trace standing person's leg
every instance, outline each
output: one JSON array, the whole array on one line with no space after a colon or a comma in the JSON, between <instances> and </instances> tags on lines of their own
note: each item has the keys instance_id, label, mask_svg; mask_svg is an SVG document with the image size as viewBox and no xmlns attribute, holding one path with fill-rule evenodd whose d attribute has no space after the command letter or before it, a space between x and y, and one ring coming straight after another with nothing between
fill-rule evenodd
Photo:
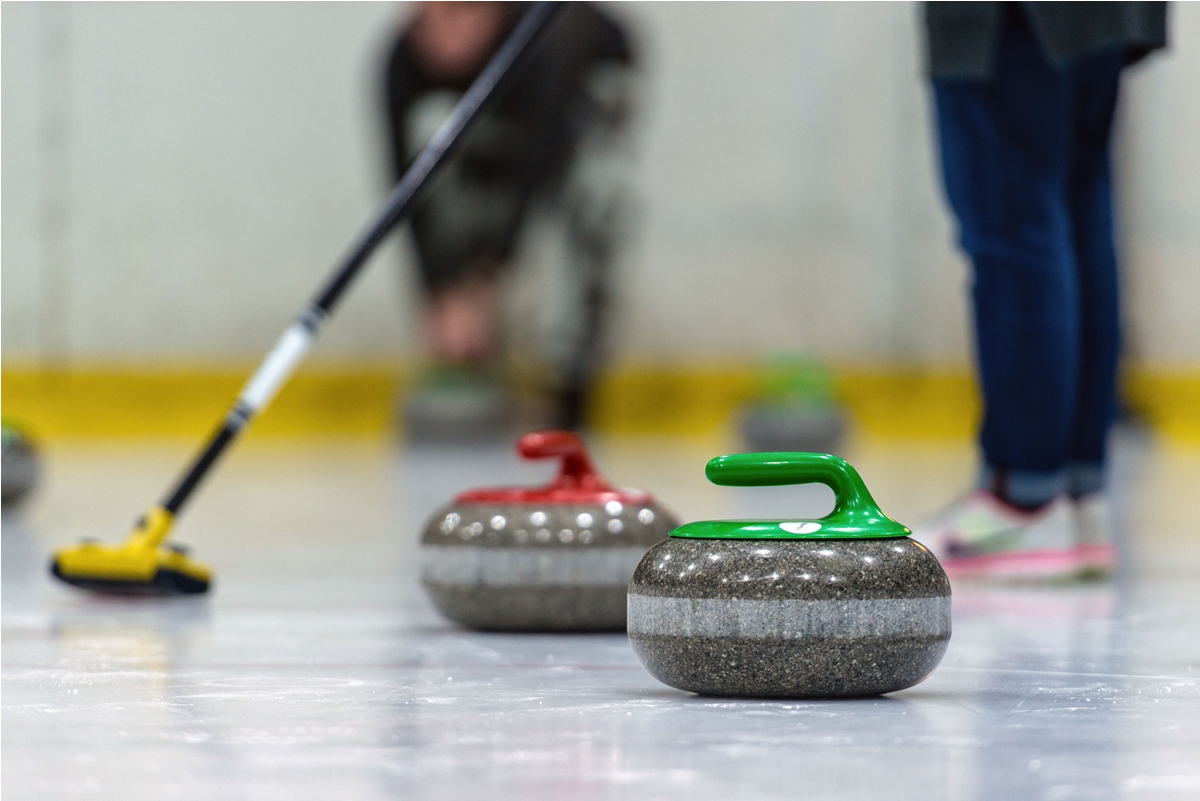
<instances>
[{"instance_id":1,"label":"standing person's leg","mask_svg":"<svg viewBox=\"0 0 1200 801\"><path fill-rule=\"evenodd\" d=\"M1052 560L1073 560L1068 511L1053 500L1066 490L1066 466L1077 404L1079 344L1078 287L1067 192L1070 173L1072 85L1068 74L1048 65L1020 11L1010 11L997 50L994 76L988 81L938 81L934 85L946 191L960 226L961 243L974 267L973 294L978 365L985 406L980 438L985 463L980 492L961 502L926 532L951 557L973 558L1022 552L1053 553ZM1046 560L1041 565L1048 573L1075 567Z\"/></svg>"},{"instance_id":2,"label":"standing person's leg","mask_svg":"<svg viewBox=\"0 0 1200 801\"><path fill-rule=\"evenodd\" d=\"M1076 503L1076 518L1081 555L1090 569L1109 570L1116 564L1107 505L1103 497L1107 435L1116 412L1116 378L1120 339L1118 269L1113 230L1110 136L1124 54L1115 52L1091 57L1072 68L1075 96L1074 147L1069 196L1079 288L1081 348L1077 404L1068 455L1068 491Z\"/></svg>"},{"instance_id":3,"label":"standing person's leg","mask_svg":"<svg viewBox=\"0 0 1200 801\"><path fill-rule=\"evenodd\" d=\"M1074 150L1069 195L1080 297L1081 350L1078 398L1069 450L1072 495L1101 490L1107 433L1116 409L1115 381L1120 341L1117 261L1113 235L1112 190L1109 145L1123 55L1114 53L1087 60L1072 70L1076 87Z\"/></svg>"},{"instance_id":4,"label":"standing person's leg","mask_svg":"<svg viewBox=\"0 0 1200 801\"><path fill-rule=\"evenodd\" d=\"M1008 25L1002 39L994 80L984 83L944 83L936 86L943 165L949 199L959 220L962 244L974 266L973 294L979 368L985 404L981 443L992 489L1014 505L1036 508L1065 490L1065 466L1075 409L1078 348L1078 300L1070 217L1066 202L1070 140L1071 83L1046 63L1027 26Z\"/></svg>"}]
</instances>

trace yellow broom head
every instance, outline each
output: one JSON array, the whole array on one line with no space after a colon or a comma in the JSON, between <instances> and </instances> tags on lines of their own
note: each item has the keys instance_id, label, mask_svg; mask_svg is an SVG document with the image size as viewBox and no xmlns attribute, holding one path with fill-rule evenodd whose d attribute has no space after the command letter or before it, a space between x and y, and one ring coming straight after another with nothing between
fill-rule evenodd
<instances>
[{"instance_id":1,"label":"yellow broom head","mask_svg":"<svg viewBox=\"0 0 1200 801\"><path fill-rule=\"evenodd\" d=\"M52 574L66 583L91 591L113 594L137 594L160 595L205 593L209 588L213 574L208 567L188 557L184 548L163 543L173 523L173 514L161 507L154 507L145 515L125 542L115 545L88 541L55 552L51 565Z\"/></svg>"}]
</instances>

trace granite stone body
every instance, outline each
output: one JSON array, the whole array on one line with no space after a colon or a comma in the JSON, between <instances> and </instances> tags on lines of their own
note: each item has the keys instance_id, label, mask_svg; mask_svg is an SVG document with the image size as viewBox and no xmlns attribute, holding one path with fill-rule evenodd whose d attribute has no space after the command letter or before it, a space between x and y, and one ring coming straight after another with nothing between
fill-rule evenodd
<instances>
[{"instance_id":1,"label":"granite stone body","mask_svg":"<svg viewBox=\"0 0 1200 801\"><path fill-rule=\"evenodd\" d=\"M671 537L650 550L638 566L629 585L628 630L634 651L651 674L672 687L707 695L803 698L870 696L900 690L924 680L940 662L951 634L950 585L937 559L923 546L910 538L750 540Z\"/></svg>"},{"instance_id":2,"label":"granite stone body","mask_svg":"<svg viewBox=\"0 0 1200 801\"><path fill-rule=\"evenodd\" d=\"M620 630L626 628L628 583L644 553L679 524L673 515L651 500L635 503L610 500L595 504L517 504L453 503L435 513L425 527L421 541L421 581L440 613L469 628L516 631L587 631Z\"/></svg>"},{"instance_id":3,"label":"granite stone body","mask_svg":"<svg viewBox=\"0 0 1200 801\"><path fill-rule=\"evenodd\" d=\"M0 504L7 507L19 505L36 485L39 472L39 461L37 453L23 434L16 430L5 426L3 434L2 453L2 470L0 470Z\"/></svg>"},{"instance_id":4,"label":"granite stone body","mask_svg":"<svg viewBox=\"0 0 1200 801\"><path fill-rule=\"evenodd\" d=\"M740 427L743 438L754 451L803 451L832 452L838 449L846 428L845 415L835 406L806 405L783 406L757 405L749 408L742 415Z\"/></svg>"}]
</instances>

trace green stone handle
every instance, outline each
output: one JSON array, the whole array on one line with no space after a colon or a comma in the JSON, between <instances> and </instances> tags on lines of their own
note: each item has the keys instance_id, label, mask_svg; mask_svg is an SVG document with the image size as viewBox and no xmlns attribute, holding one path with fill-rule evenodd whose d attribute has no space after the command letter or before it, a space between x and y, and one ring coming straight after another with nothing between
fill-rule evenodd
<instances>
[{"instance_id":1,"label":"green stone handle","mask_svg":"<svg viewBox=\"0 0 1200 801\"><path fill-rule=\"evenodd\" d=\"M771 486L816 483L828 485L835 493L835 506L830 514L818 520L767 521L704 521L683 526L672 532L670 536L710 538L773 539L819 539L907 537L912 531L884 514L871 496L857 471L842 458L828 454L792 452L768 452L727 455L712 459L706 466L706 475L714 484L732 486Z\"/></svg>"}]
</instances>

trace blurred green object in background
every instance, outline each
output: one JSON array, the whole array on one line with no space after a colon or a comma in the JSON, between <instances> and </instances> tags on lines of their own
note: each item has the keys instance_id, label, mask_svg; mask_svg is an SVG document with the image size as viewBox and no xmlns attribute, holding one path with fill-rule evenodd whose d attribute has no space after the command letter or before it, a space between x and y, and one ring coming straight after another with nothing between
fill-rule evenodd
<instances>
[{"instance_id":1,"label":"blurred green object in background","mask_svg":"<svg viewBox=\"0 0 1200 801\"><path fill-rule=\"evenodd\" d=\"M764 367L759 384L759 398L742 413L740 427L741 433L751 449L758 451L784 451L832 453L839 447L846 426L845 417L836 399L834 378L831 370L811 354L779 353L771 356Z\"/></svg>"},{"instance_id":2,"label":"blurred green object in background","mask_svg":"<svg viewBox=\"0 0 1200 801\"><path fill-rule=\"evenodd\" d=\"M501 441L509 437L515 414L515 401L510 391L494 372L485 368L445 365L431 366L413 392L405 399L402 414L402 424L409 442L426 444L481 443Z\"/></svg>"},{"instance_id":3,"label":"blurred green object in background","mask_svg":"<svg viewBox=\"0 0 1200 801\"><path fill-rule=\"evenodd\" d=\"M19 504L29 493L36 483L39 471L38 457L30 439L21 425L5 417L2 424L2 460L0 464L0 503L6 508Z\"/></svg>"},{"instance_id":4,"label":"blurred green object in background","mask_svg":"<svg viewBox=\"0 0 1200 801\"><path fill-rule=\"evenodd\" d=\"M760 379L759 403L773 407L830 407L836 404L834 376L830 368L810 353L775 353L768 357Z\"/></svg>"}]
</instances>

